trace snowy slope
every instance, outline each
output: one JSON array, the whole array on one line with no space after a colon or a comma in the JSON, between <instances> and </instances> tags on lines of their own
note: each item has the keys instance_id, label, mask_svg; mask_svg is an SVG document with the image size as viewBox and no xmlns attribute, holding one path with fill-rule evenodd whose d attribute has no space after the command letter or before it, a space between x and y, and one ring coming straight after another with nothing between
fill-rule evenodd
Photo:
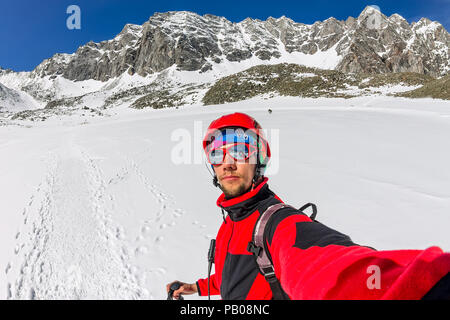
<instances>
[{"instance_id":1,"label":"snowy slope","mask_svg":"<svg viewBox=\"0 0 450 320\"><path fill-rule=\"evenodd\" d=\"M244 111L256 117L267 131L273 155L268 184L284 201L298 207L307 202L318 204L320 221L351 236L355 242L383 249L421 249L434 245L450 250L448 231L450 223L450 152L447 147L450 134L450 104L444 101L373 97L346 99L306 99L279 97L268 100L256 99L219 106L190 106L186 108L138 111L124 107L104 118L68 117L20 126L0 126L0 220L0 298L29 299L112 299L165 299L165 284L172 280L193 281L207 275L206 255L210 239L214 237L222 221L220 211L214 204L220 192L211 185L211 178L202 160L201 135L211 120L226 112ZM181 141L191 142L182 154L178 153ZM189 163L175 164L184 155Z\"/></svg>"},{"instance_id":2,"label":"snowy slope","mask_svg":"<svg viewBox=\"0 0 450 320\"><path fill-rule=\"evenodd\" d=\"M0 84L0 112L16 112L26 110L32 110L38 108L39 104L31 97L27 93L8 88L1 83Z\"/></svg>"}]
</instances>

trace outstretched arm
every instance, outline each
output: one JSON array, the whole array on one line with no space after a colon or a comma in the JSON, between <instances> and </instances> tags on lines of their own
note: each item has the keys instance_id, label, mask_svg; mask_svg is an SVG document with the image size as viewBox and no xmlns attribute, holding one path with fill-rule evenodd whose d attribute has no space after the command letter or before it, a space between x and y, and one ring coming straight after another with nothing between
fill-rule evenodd
<instances>
[{"instance_id":1,"label":"outstretched arm","mask_svg":"<svg viewBox=\"0 0 450 320\"><path fill-rule=\"evenodd\" d=\"M296 214L289 216L281 221L272 232L268 240L269 244L269 250L272 254L275 271L283 288L292 299L420 299L430 291L434 285L450 272L450 253L444 253L439 247L432 247L425 250L407 250L379 251L354 244L349 237L319 223L313 222L305 215Z\"/></svg>"}]
</instances>

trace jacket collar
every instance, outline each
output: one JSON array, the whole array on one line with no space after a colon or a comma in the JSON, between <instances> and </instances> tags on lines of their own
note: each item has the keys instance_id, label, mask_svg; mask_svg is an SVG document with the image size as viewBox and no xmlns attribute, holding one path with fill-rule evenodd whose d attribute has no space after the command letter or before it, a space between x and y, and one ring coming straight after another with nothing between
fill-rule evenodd
<instances>
[{"instance_id":1,"label":"jacket collar","mask_svg":"<svg viewBox=\"0 0 450 320\"><path fill-rule=\"evenodd\" d=\"M255 188L251 190L240 196L227 200L222 192L221 196L217 200L217 205L226 211L229 215L231 220L236 221L242 220L253 213L256 209L259 203L264 200L270 197L275 195L269 188L267 183L269 178L265 177L263 181Z\"/></svg>"}]
</instances>

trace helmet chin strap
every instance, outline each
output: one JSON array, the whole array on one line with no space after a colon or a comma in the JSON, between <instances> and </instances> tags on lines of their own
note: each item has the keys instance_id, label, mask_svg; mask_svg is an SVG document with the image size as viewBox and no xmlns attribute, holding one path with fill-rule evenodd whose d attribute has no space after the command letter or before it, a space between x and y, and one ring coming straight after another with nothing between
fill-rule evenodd
<instances>
[{"instance_id":1,"label":"helmet chin strap","mask_svg":"<svg viewBox=\"0 0 450 320\"><path fill-rule=\"evenodd\" d=\"M254 176L252 180L252 185L251 189L253 190L259 183L260 182L262 177L263 177L262 171L266 166L265 164L261 164L260 160L259 143L259 133L257 136L257 153L256 157L257 162L256 164ZM255 120L255 128L257 124Z\"/></svg>"},{"instance_id":2,"label":"helmet chin strap","mask_svg":"<svg viewBox=\"0 0 450 320\"><path fill-rule=\"evenodd\" d=\"M251 190L252 190L258 186L263 179L264 176L261 173L261 169L265 166L261 165L255 168L255 172L254 176L252 180L252 185Z\"/></svg>"},{"instance_id":3,"label":"helmet chin strap","mask_svg":"<svg viewBox=\"0 0 450 320\"><path fill-rule=\"evenodd\" d=\"M216 175L214 174L213 180L213 184L216 188L217 187L223 191L224 191L222 187L218 181L218 179Z\"/></svg>"},{"instance_id":4,"label":"helmet chin strap","mask_svg":"<svg viewBox=\"0 0 450 320\"><path fill-rule=\"evenodd\" d=\"M218 180L217 175L216 175L212 166L212 165L209 166L205 161L205 166L206 166L208 171L211 175L213 177L212 181L214 186L224 191Z\"/></svg>"}]
</instances>

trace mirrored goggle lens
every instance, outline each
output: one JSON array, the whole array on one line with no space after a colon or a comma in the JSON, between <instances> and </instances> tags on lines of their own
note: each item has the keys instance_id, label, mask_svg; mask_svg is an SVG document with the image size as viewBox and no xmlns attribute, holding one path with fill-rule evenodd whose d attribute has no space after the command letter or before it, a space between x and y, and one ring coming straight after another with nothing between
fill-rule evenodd
<instances>
[{"instance_id":1,"label":"mirrored goggle lens","mask_svg":"<svg viewBox=\"0 0 450 320\"><path fill-rule=\"evenodd\" d=\"M214 149L210 151L208 156L210 164L216 165L220 164L223 162L224 154L224 150L220 148L218 149Z\"/></svg>"},{"instance_id":2,"label":"mirrored goggle lens","mask_svg":"<svg viewBox=\"0 0 450 320\"><path fill-rule=\"evenodd\" d=\"M249 159L250 153L249 146L246 144L236 144L230 146L227 148L221 148L213 149L208 153L209 162L214 165L218 165L222 164L227 152L234 160L239 161L243 161Z\"/></svg>"},{"instance_id":3,"label":"mirrored goggle lens","mask_svg":"<svg viewBox=\"0 0 450 320\"><path fill-rule=\"evenodd\" d=\"M243 144L238 144L240 145L234 145L228 149L230 156L236 160L244 160L248 159L249 155L249 149L247 145Z\"/></svg>"}]
</instances>

